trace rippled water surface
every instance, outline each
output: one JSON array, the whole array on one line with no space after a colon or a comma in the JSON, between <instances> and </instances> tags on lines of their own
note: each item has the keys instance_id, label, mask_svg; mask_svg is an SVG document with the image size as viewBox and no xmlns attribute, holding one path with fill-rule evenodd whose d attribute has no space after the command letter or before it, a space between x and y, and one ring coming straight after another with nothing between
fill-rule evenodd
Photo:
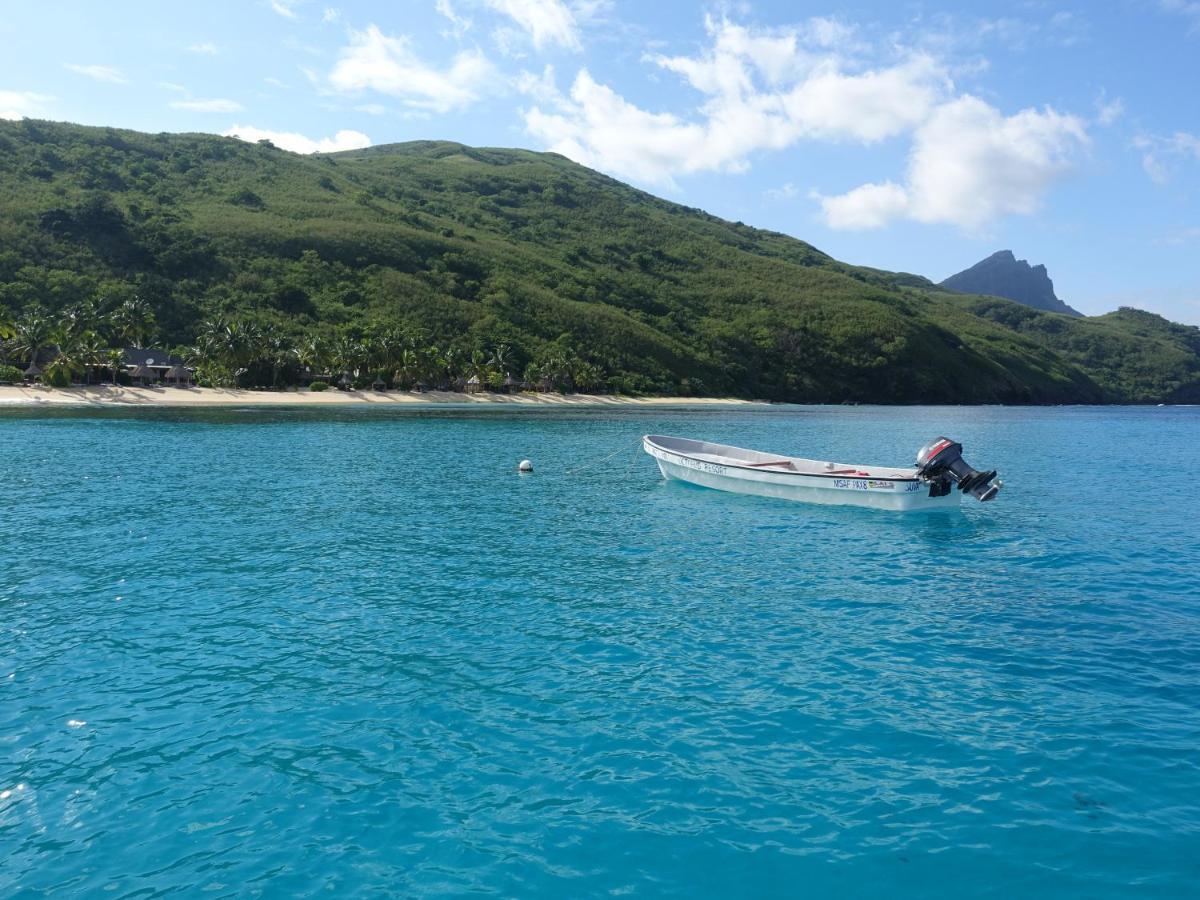
<instances>
[{"instance_id":1,"label":"rippled water surface","mask_svg":"<svg viewBox=\"0 0 1200 900\"><path fill-rule=\"evenodd\" d=\"M1197 896L1200 874L1200 511L1196 504L1200 409L891 409L862 407L638 412L0 411L0 895L429 895L946 896ZM1007 484L999 502L924 516L795 505L668 484L635 445L646 431L695 436L779 451L905 465L919 445L942 432L962 440L973 465L999 468ZM532 477L513 471L523 456L538 466Z\"/></svg>"}]
</instances>

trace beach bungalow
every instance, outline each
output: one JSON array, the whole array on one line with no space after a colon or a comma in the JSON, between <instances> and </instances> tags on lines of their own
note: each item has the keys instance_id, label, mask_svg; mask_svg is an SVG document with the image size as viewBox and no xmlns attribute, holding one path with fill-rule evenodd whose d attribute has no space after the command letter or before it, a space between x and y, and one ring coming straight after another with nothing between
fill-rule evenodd
<instances>
[{"instance_id":1,"label":"beach bungalow","mask_svg":"<svg viewBox=\"0 0 1200 900\"><path fill-rule=\"evenodd\" d=\"M159 374L158 370L145 365L138 365L129 370L129 373L134 382L143 386L147 386L159 380Z\"/></svg>"},{"instance_id":2,"label":"beach bungalow","mask_svg":"<svg viewBox=\"0 0 1200 900\"><path fill-rule=\"evenodd\" d=\"M510 394L519 392L524 389L524 383L515 379L511 374L507 374L502 384L503 392Z\"/></svg>"},{"instance_id":3,"label":"beach bungalow","mask_svg":"<svg viewBox=\"0 0 1200 900\"><path fill-rule=\"evenodd\" d=\"M183 361L164 350L153 348L138 348L128 347L123 350L126 371L132 379L143 384L153 383L165 380L173 380L178 383L180 369L186 373L185 381L190 381L194 371L183 365ZM171 372L175 373L173 378Z\"/></svg>"},{"instance_id":4,"label":"beach bungalow","mask_svg":"<svg viewBox=\"0 0 1200 900\"><path fill-rule=\"evenodd\" d=\"M472 375L466 382L465 387L465 391L470 394L483 392L484 387L478 376Z\"/></svg>"},{"instance_id":5,"label":"beach bungalow","mask_svg":"<svg viewBox=\"0 0 1200 900\"><path fill-rule=\"evenodd\" d=\"M167 370L164 376L164 380L169 382L178 387L183 387L190 386L192 371L181 364L176 364Z\"/></svg>"}]
</instances>

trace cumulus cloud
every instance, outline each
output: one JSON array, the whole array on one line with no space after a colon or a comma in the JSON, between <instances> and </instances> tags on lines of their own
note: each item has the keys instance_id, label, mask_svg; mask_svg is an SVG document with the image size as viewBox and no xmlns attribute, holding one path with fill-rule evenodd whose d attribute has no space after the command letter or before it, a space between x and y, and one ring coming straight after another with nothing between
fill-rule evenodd
<instances>
[{"instance_id":1,"label":"cumulus cloud","mask_svg":"<svg viewBox=\"0 0 1200 900\"><path fill-rule=\"evenodd\" d=\"M116 84L126 84L127 80L121 71L115 67L98 65L65 64L66 69L97 81Z\"/></svg>"},{"instance_id":2,"label":"cumulus cloud","mask_svg":"<svg viewBox=\"0 0 1200 900\"><path fill-rule=\"evenodd\" d=\"M215 44L208 42L199 42L191 45L187 48L188 52L200 55L208 55L213 56L217 55L219 51Z\"/></svg>"},{"instance_id":3,"label":"cumulus cloud","mask_svg":"<svg viewBox=\"0 0 1200 900\"><path fill-rule=\"evenodd\" d=\"M1047 189L1071 171L1071 154L1089 142L1082 120L1050 109L1027 109L1007 117L981 99L966 94L937 108L916 131L905 187L891 183L863 185L841 196L820 198L827 222L832 228L878 228L902 216L929 224L951 224L976 232L995 219L1011 214L1029 214L1037 210Z\"/></svg>"},{"instance_id":4,"label":"cumulus cloud","mask_svg":"<svg viewBox=\"0 0 1200 900\"><path fill-rule=\"evenodd\" d=\"M904 214L909 208L909 194L904 188L889 181L878 184L871 183L862 185L840 196L826 197L815 195L821 202L827 224L833 228L841 230L856 230L882 227L896 217Z\"/></svg>"},{"instance_id":5,"label":"cumulus cloud","mask_svg":"<svg viewBox=\"0 0 1200 900\"><path fill-rule=\"evenodd\" d=\"M556 45L575 50L581 49L577 20L571 9L561 0L485 0L487 6L511 19L530 39L536 49L542 49L549 45Z\"/></svg>"},{"instance_id":6,"label":"cumulus cloud","mask_svg":"<svg viewBox=\"0 0 1200 900\"><path fill-rule=\"evenodd\" d=\"M821 20L821 25L775 32L754 31L727 21L708 20L712 48L699 56L651 56L647 61L676 74L705 98L690 117L641 109L598 82L584 69L578 73L567 95L556 92L549 75L524 77L520 84L538 103L524 113L527 130L554 150L586 164L652 184L671 185L675 176L704 171L741 171L755 151L782 149L802 139L846 140L869 143L898 135L926 118L949 84L946 75L931 57L917 54L884 68L848 71L835 53L815 52L806 42L822 43L844 32Z\"/></svg>"},{"instance_id":7,"label":"cumulus cloud","mask_svg":"<svg viewBox=\"0 0 1200 900\"><path fill-rule=\"evenodd\" d=\"M241 111L243 107L236 101L224 98L211 98L209 99L191 99L174 101L169 104L171 108L179 109L196 112L215 113L228 113Z\"/></svg>"},{"instance_id":8,"label":"cumulus cloud","mask_svg":"<svg viewBox=\"0 0 1200 900\"><path fill-rule=\"evenodd\" d=\"M49 102L51 98L37 92L0 90L0 119L9 120L18 120L34 115L43 115L45 104Z\"/></svg>"},{"instance_id":9,"label":"cumulus cloud","mask_svg":"<svg viewBox=\"0 0 1200 900\"><path fill-rule=\"evenodd\" d=\"M396 97L411 107L441 112L464 108L477 100L494 72L488 60L479 51L464 51L457 54L448 68L439 69L426 63L417 57L407 36L387 36L372 24L364 31L352 31L349 45L344 48L327 81L334 90L347 93L372 90Z\"/></svg>"},{"instance_id":10,"label":"cumulus cloud","mask_svg":"<svg viewBox=\"0 0 1200 900\"><path fill-rule=\"evenodd\" d=\"M647 184L672 186L676 177L702 171L742 172L760 152L782 150L805 141L875 143L904 137L912 141L906 177L865 184L837 197L814 193L831 228L876 228L902 217L928 223L949 223L976 232L998 217L1036 211L1047 189L1070 173L1073 155L1089 142L1083 120L1051 109L1027 110L1008 116L976 97L957 93L945 67L930 54L898 52L888 64L857 65L853 29L834 20L817 19L789 29L762 30L709 19L710 47L695 56L650 56L647 61L680 77L703 98L696 108L685 114L642 109L581 69L565 94L557 90L551 68L538 77L525 73L518 86L533 102L524 112L526 130L551 149L588 165Z\"/></svg>"},{"instance_id":11,"label":"cumulus cloud","mask_svg":"<svg viewBox=\"0 0 1200 900\"><path fill-rule=\"evenodd\" d=\"M298 133L274 131L236 124L222 134L227 137L236 137L251 143L261 140L268 140L277 147L302 154L360 149L371 146L371 139L361 132L350 130L340 130L331 138L312 139Z\"/></svg>"}]
</instances>

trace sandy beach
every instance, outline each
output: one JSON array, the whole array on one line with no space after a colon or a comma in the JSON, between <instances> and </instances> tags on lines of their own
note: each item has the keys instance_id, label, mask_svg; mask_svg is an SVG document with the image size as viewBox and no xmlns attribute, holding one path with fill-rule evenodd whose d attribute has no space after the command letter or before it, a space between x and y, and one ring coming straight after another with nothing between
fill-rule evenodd
<instances>
[{"instance_id":1,"label":"sandy beach","mask_svg":"<svg viewBox=\"0 0 1200 900\"><path fill-rule=\"evenodd\" d=\"M78 406L181 407L262 405L267 406L364 406L462 405L481 406L632 408L649 407L760 406L767 404L737 399L711 398L639 397L526 393L511 395L444 392L364 391L259 391L232 389L157 387L117 387L105 385L59 389L36 385L32 386L0 386L0 407L65 405Z\"/></svg>"}]
</instances>

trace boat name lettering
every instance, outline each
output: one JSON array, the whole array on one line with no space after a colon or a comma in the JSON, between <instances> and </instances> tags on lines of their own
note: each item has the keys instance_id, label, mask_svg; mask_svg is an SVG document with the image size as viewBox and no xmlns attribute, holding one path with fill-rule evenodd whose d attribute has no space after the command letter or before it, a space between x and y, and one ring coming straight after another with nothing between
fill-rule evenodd
<instances>
[{"instance_id":1,"label":"boat name lettering","mask_svg":"<svg viewBox=\"0 0 1200 900\"><path fill-rule=\"evenodd\" d=\"M905 487L904 488L905 492L915 492L921 489L921 483L914 481L910 481L905 483Z\"/></svg>"},{"instance_id":2,"label":"boat name lettering","mask_svg":"<svg viewBox=\"0 0 1200 900\"><path fill-rule=\"evenodd\" d=\"M727 470L725 466L697 460L687 457L678 457L679 463L688 468L697 470L713 474L725 474Z\"/></svg>"}]
</instances>

